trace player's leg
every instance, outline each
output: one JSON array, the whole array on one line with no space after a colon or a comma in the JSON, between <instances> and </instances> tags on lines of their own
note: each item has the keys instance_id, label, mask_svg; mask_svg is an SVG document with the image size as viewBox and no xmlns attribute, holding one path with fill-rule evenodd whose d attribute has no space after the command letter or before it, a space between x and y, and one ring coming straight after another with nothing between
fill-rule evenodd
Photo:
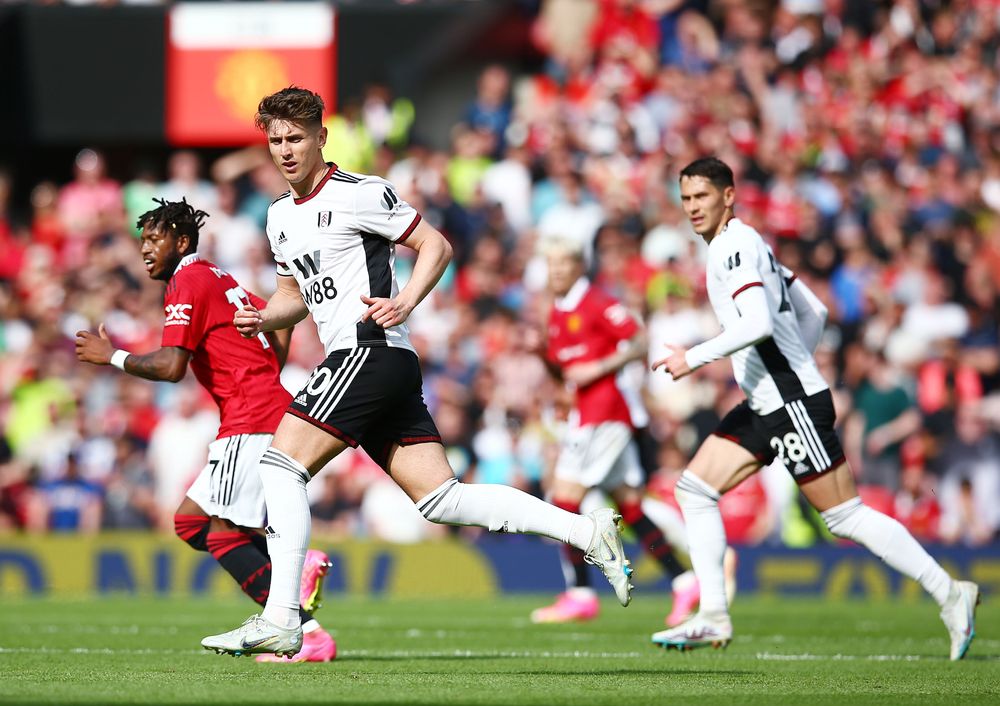
<instances>
[{"instance_id":1,"label":"player's leg","mask_svg":"<svg viewBox=\"0 0 1000 706\"><path fill-rule=\"evenodd\" d=\"M186 496L181 502L176 511L174 517L175 534L183 541L197 551L207 551L207 536L209 531L210 517L198 503Z\"/></svg>"},{"instance_id":2,"label":"player's leg","mask_svg":"<svg viewBox=\"0 0 1000 706\"><path fill-rule=\"evenodd\" d=\"M855 487L852 473L847 463L843 462L835 468L800 485L801 490L809 501L820 513L827 526L834 535L857 542L868 549L885 563L905 575L915 580L931 595L941 608L941 617L949 631L951 642L950 656L952 660L962 659L974 636L975 608L979 600L978 586L970 581L954 581L898 521L864 504L859 496Z\"/></svg>"},{"instance_id":3,"label":"player's leg","mask_svg":"<svg viewBox=\"0 0 1000 706\"><path fill-rule=\"evenodd\" d=\"M580 620L589 620L597 617L599 610L599 601L590 581L589 571L584 551L569 544L561 544L560 549L560 558L563 568L567 590L559 595L554 603L532 611L531 620L536 623L566 622ZM553 505L568 512L579 514L582 501L587 489L578 482L566 477L560 477L558 465L557 472L550 491L551 501Z\"/></svg>"},{"instance_id":4,"label":"player's leg","mask_svg":"<svg viewBox=\"0 0 1000 706\"><path fill-rule=\"evenodd\" d=\"M745 402L732 410L720 423L715 433L704 441L677 483L675 494L684 516L692 565L700 586L700 607L697 615L679 626L653 634L653 641L660 645L682 649L707 645L724 646L731 640L732 628L728 612L724 565L727 547L726 538L718 502L721 495L758 471L767 459L767 443L755 429L754 415Z\"/></svg>"},{"instance_id":5,"label":"player's leg","mask_svg":"<svg viewBox=\"0 0 1000 706\"><path fill-rule=\"evenodd\" d=\"M349 445L345 442L306 420L286 413L279 425L270 446L261 458L259 472L267 510L267 523L265 534L272 565L272 580L263 618L286 629L298 626L301 579L311 533L311 515L306 489L308 480Z\"/></svg>"},{"instance_id":6,"label":"player's leg","mask_svg":"<svg viewBox=\"0 0 1000 706\"><path fill-rule=\"evenodd\" d=\"M631 586L628 578L631 573L629 562L625 559L617 524L618 516L611 510L601 509L584 516L568 512L518 490L504 485L461 483L455 478L440 443L415 443L408 445L392 445L385 466L393 478L414 502L425 518L436 523L485 527L493 532L537 534L558 540L584 550L588 561L599 567L611 583L622 605L629 605Z\"/></svg>"},{"instance_id":7,"label":"player's leg","mask_svg":"<svg viewBox=\"0 0 1000 706\"><path fill-rule=\"evenodd\" d=\"M272 568L269 594L262 615L250 617L240 628L201 640L205 648L233 654L270 653L289 656L297 654L303 647L303 632L299 610L301 578L311 532L311 516L306 490L308 479L349 444L310 422L287 413L279 425L270 446L261 457L258 470L267 511L266 540Z\"/></svg>"}]
</instances>

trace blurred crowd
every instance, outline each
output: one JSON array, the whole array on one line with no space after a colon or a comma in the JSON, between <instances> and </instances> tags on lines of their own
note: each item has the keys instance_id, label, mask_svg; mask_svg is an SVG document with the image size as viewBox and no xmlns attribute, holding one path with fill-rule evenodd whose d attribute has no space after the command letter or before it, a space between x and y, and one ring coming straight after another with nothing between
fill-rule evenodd
<instances>
[{"instance_id":1,"label":"blurred crowd","mask_svg":"<svg viewBox=\"0 0 1000 706\"><path fill-rule=\"evenodd\" d=\"M486 66L463 115L454 115L450 149L435 149L419 140L421 120L410 102L377 85L330 119L329 159L345 170L383 174L455 246L455 262L409 323L423 362L427 398L457 474L469 481L509 483L543 496L572 393L553 383L529 344L550 305L538 243L547 237L577 238L588 252L592 277L647 322L651 359L662 357L665 344L692 345L718 331L704 288L704 245L693 235L679 206L677 172L696 157L715 153L737 174L737 215L766 235L780 261L798 274L828 305L831 317L816 356L835 393L842 440L866 501L900 520L922 541L983 545L996 540L1000 523L1000 308L1000 5L990 0L868 2L864 0L542 0L531 31L543 68L529 72ZM132 225L154 196L187 200L210 214L199 250L262 297L274 290L273 263L261 230L268 202L286 188L261 148L247 148L205 165L198 153L183 151L123 179L109 176L98 150L79 152L72 182L35 184L25 214L11 209L12 176L0 175L0 527L61 531L165 527L186 486L201 467L217 424L214 407L190 376L178 385L156 384L75 362L73 333L104 322L116 346L138 352L159 346L162 286L145 278ZM726 363L716 363L679 382L641 368L626 371L648 409L650 492L671 503L673 481L719 418L741 398ZM361 452L348 452L311 483L316 531L414 541L433 531ZM722 500L732 541L802 546L825 539L815 518L797 502L794 484L781 468L767 470ZM324 354L308 319L297 329L283 381L294 392ZM398 275L405 282L414 253L398 249Z\"/></svg>"}]
</instances>

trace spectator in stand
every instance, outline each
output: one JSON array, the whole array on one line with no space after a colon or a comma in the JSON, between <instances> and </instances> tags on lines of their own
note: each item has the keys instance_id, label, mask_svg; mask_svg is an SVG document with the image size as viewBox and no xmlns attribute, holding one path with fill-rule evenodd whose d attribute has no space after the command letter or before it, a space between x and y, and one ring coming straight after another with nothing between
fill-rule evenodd
<instances>
[{"instance_id":1,"label":"spectator in stand","mask_svg":"<svg viewBox=\"0 0 1000 706\"><path fill-rule=\"evenodd\" d=\"M81 478L78 458L75 452L71 452L66 459L64 472L58 477L43 483L39 487L34 499L37 506L33 513L37 528L57 532L79 532L91 534L100 530L102 519L102 488L97 484Z\"/></svg>"},{"instance_id":2,"label":"spectator in stand","mask_svg":"<svg viewBox=\"0 0 1000 706\"><path fill-rule=\"evenodd\" d=\"M882 352L867 352L868 373L855 393L853 405L854 409L845 434L849 458L860 459L860 483L873 484L895 491L900 486L901 460L900 453L902 442L920 428L921 418L898 374L889 364Z\"/></svg>"},{"instance_id":3,"label":"spectator in stand","mask_svg":"<svg viewBox=\"0 0 1000 706\"><path fill-rule=\"evenodd\" d=\"M974 402L957 406L954 429L937 461L942 471L940 493L942 507L941 534L944 541L980 545L992 541L1000 527L1000 434L990 429L980 406Z\"/></svg>"},{"instance_id":4,"label":"spectator in stand","mask_svg":"<svg viewBox=\"0 0 1000 706\"><path fill-rule=\"evenodd\" d=\"M79 151L74 162L74 181L59 190L58 203L58 217L67 235L66 250L63 254L69 265L80 265L85 261L87 248L96 236L121 228L124 216L122 191L119 183L107 177L104 157L98 152L90 148Z\"/></svg>"},{"instance_id":5,"label":"spectator in stand","mask_svg":"<svg viewBox=\"0 0 1000 706\"><path fill-rule=\"evenodd\" d=\"M213 214L217 211L218 197L213 183L202 178L202 163L197 153L189 150L184 150L172 153L167 164L167 180L159 185L159 193L155 196L171 201L180 201L183 197L196 208ZM144 203L148 206L148 200Z\"/></svg>"},{"instance_id":6,"label":"spectator in stand","mask_svg":"<svg viewBox=\"0 0 1000 706\"><path fill-rule=\"evenodd\" d=\"M495 157L503 153L506 131L511 121L512 109L510 98L510 74L503 66L492 65L485 68L478 79L476 99L466 108L464 123L474 131L487 133L492 139L492 149L486 153Z\"/></svg>"}]
</instances>

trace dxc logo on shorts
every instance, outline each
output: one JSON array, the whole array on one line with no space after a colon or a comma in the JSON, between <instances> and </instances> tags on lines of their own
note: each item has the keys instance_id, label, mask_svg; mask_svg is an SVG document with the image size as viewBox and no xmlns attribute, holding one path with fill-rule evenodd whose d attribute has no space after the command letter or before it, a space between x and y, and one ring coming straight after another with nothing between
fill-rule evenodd
<instances>
[{"instance_id":1,"label":"dxc logo on shorts","mask_svg":"<svg viewBox=\"0 0 1000 706\"><path fill-rule=\"evenodd\" d=\"M167 304L165 307L165 313L166 317L165 326L178 325L189 325L191 320L189 311L193 308L191 304Z\"/></svg>"}]
</instances>

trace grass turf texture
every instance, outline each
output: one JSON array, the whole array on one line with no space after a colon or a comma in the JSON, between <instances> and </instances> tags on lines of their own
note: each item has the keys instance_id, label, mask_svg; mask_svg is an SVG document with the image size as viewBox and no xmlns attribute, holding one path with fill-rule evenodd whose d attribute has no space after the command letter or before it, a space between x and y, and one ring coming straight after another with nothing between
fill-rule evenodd
<instances>
[{"instance_id":1,"label":"grass turf texture","mask_svg":"<svg viewBox=\"0 0 1000 706\"><path fill-rule=\"evenodd\" d=\"M818 599L772 600L738 597L734 610L737 635L726 651L667 652L650 644L649 635L662 626L664 604L642 595L626 610L607 600L599 620L583 624L534 626L526 618L539 601L527 599L413 601L330 598L318 617L335 633L340 654L334 663L276 665L209 653L198 646L202 636L236 626L253 610L249 602L175 599L5 600L0 605L0 703L133 704L417 704L571 704L575 706L692 703L880 704L887 703L943 704L1000 702L1000 610L988 602L980 607L976 640L964 662L949 663L946 633L933 604L829 602Z\"/></svg>"}]
</instances>

